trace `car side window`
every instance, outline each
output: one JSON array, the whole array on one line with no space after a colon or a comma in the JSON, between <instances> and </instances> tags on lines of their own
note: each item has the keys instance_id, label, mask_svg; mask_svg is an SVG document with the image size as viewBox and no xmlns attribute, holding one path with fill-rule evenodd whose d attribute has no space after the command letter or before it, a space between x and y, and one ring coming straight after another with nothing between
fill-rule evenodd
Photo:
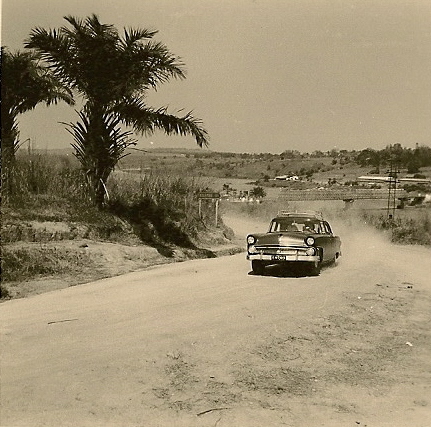
<instances>
[{"instance_id":1,"label":"car side window","mask_svg":"<svg viewBox=\"0 0 431 427\"><path fill-rule=\"evenodd\" d=\"M316 224L313 224L308 222L304 224L302 228L302 231L310 233L314 233L317 232L315 225Z\"/></svg>"},{"instance_id":2,"label":"car side window","mask_svg":"<svg viewBox=\"0 0 431 427\"><path fill-rule=\"evenodd\" d=\"M323 222L322 225L323 225L325 229L325 233L330 234L332 234L332 231L328 223L327 222Z\"/></svg>"},{"instance_id":3,"label":"car side window","mask_svg":"<svg viewBox=\"0 0 431 427\"><path fill-rule=\"evenodd\" d=\"M319 234L324 233L324 230L319 223L315 223L314 226L315 232Z\"/></svg>"},{"instance_id":4,"label":"car side window","mask_svg":"<svg viewBox=\"0 0 431 427\"><path fill-rule=\"evenodd\" d=\"M284 224L278 221L273 221L271 224L269 232L276 232L283 231Z\"/></svg>"}]
</instances>

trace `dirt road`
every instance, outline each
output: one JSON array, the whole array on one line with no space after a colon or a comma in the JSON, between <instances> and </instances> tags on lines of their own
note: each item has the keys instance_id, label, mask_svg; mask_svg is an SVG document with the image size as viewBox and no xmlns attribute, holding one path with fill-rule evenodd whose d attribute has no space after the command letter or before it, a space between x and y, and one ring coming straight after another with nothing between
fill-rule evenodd
<instances>
[{"instance_id":1,"label":"dirt road","mask_svg":"<svg viewBox=\"0 0 431 427\"><path fill-rule=\"evenodd\" d=\"M343 242L343 256L336 267L324 269L319 277L294 277L284 274L252 276L244 254L161 266L122 276L2 304L0 318L2 328L1 381L1 426L146 426L284 426L307 427L312 426L431 427L431 249L395 246L369 230L338 225ZM227 220L241 238L246 232L267 226L232 217Z\"/></svg>"}]
</instances>

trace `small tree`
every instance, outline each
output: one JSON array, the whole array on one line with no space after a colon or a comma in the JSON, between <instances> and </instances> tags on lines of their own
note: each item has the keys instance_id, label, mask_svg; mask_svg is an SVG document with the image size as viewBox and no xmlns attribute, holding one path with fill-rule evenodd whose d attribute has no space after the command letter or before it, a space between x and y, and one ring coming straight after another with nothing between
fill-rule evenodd
<instances>
[{"instance_id":1,"label":"small tree","mask_svg":"<svg viewBox=\"0 0 431 427\"><path fill-rule=\"evenodd\" d=\"M252 197L259 199L261 199L265 197L266 195L266 193L263 187L259 186L255 187L253 187L250 191L249 195Z\"/></svg>"}]
</instances>

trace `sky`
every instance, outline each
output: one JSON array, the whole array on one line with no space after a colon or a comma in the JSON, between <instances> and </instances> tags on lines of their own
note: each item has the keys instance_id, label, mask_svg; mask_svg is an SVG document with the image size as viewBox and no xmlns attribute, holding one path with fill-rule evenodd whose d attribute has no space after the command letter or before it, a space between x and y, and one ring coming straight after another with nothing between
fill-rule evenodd
<instances>
[{"instance_id":1,"label":"sky","mask_svg":"<svg viewBox=\"0 0 431 427\"><path fill-rule=\"evenodd\" d=\"M83 18L95 12L103 23L113 24L121 31L125 26L159 30L154 39L165 43L172 53L182 58L187 70L187 80L169 82L148 95L148 104L154 107L168 106L171 114L183 109L202 119L210 137L210 149L214 151L280 153L286 150L312 151L337 149L358 150L369 148L380 149L395 143L412 148L417 144L431 146L431 1L427 0L123 0L2 0L1 44L12 50L22 49L24 41L34 27L57 28L67 24L62 17L69 15ZM76 121L74 108L64 105L49 108L39 104L36 109L19 117L22 142L29 137L34 147L47 149L68 147L72 141L62 122ZM193 137L174 137L158 132L150 137L139 137L138 148L197 148Z\"/></svg>"}]
</instances>

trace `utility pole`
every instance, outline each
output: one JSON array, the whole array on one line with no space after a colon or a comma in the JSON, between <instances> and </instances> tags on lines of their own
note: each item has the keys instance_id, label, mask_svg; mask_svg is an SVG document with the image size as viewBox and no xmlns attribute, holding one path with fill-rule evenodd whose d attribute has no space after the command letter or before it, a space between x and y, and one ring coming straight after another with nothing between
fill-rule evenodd
<instances>
[{"instance_id":1,"label":"utility pole","mask_svg":"<svg viewBox=\"0 0 431 427\"><path fill-rule=\"evenodd\" d=\"M395 210L397 206L397 185L399 170L399 164L398 160L395 155L391 151L390 158L390 165L389 176L388 189L387 212L387 217L390 219L394 219L395 214Z\"/></svg>"}]
</instances>

